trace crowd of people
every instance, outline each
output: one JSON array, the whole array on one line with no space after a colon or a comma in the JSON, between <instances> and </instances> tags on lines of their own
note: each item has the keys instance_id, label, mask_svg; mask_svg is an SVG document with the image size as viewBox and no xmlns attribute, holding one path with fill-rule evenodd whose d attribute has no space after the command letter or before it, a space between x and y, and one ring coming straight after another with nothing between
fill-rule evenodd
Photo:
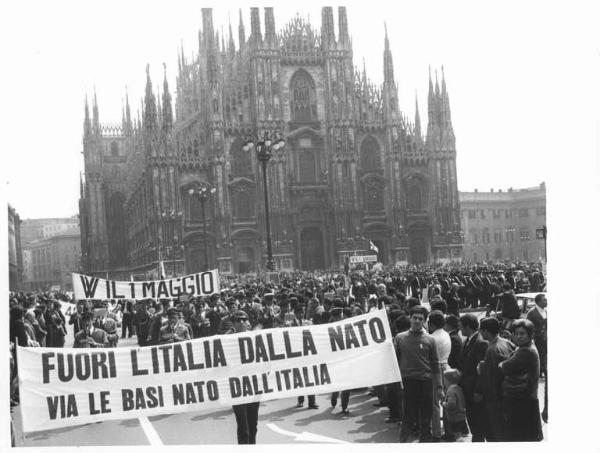
<instances>
[{"instance_id":1,"label":"crowd of people","mask_svg":"<svg viewBox=\"0 0 600 453\"><path fill-rule=\"evenodd\" d=\"M471 441L537 441L542 439L541 418L547 422L547 390L541 415L538 399L538 383L542 374L547 388L546 344L547 322L544 272L539 264L509 263L492 265L472 265L414 266L366 271L341 270L282 273L268 281L255 274L221 276L221 291L205 298L184 296L176 300L73 301L77 308L66 317L61 310L61 301L69 302L63 295L46 293L11 293L10 298L10 339L21 346L70 347L116 347L120 337L129 338L135 335L138 346L154 345L250 330L330 323L378 309L386 309L394 340L402 381L368 389L376 399L375 405L389 407L389 416L381 422L400 424L399 441L454 441L471 433ZM259 403L233 406L238 428L238 443L256 443ZM349 406L350 394L358 389L348 389L330 396L331 406L341 405L340 416L350 416ZM514 295L523 292L541 293L535 298L535 306L523 314ZM318 409L315 395L307 395L309 409ZM10 404L18 404L18 389L13 385ZM68 327L73 329L73 344L65 344ZM304 397L298 397L297 407L304 407ZM17 366L12 367L14 378Z\"/></svg>"}]
</instances>

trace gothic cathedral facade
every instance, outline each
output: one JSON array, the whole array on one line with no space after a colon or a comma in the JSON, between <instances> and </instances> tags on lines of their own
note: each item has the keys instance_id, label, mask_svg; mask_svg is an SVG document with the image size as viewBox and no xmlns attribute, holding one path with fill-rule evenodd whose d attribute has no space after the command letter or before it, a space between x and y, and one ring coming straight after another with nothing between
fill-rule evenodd
<instances>
[{"instance_id":1,"label":"gothic cathedral facade","mask_svg":"<svg viewBox=\"0 0 600 453\"><path fill-rule=\"evenodd\" d=\"M285 139L285 147L275 150L267 166L270 223L274 258L277 269L325 269L342 267L350 255L369 253L371 241L378 249L378 260L388 264L459 260L462 254L455 142L445 81L429 80L427 132L422 136L418 108L413 122L399 111L397 90L387 32L384 39L384 84L375 87L354 65L345 7L339 7L337 37L334 29L332 7L323 7L320 34L298 16L277 33L272 8L264 8L264 29L258 8L252 8L249 37L240 16L238 48L234 43L230 24L228 37L214 32L211 9L203 9L198 54L188 60L181 48L174 106L165 75L162 94L155 94L148 73L142 111L133 119L127 99L120 126L101 125L95 94L91 114L86 100L83 138L85 177L80 186L80 206L83 270L88 273L116 278L153 274L162 260L168 275L204 271L205 263L227 274L264 270L266 258L266 231L261 166L253 152L242 149L246 138L278 130ZM199 183L207 183L216 190L204 203L189 190Z\"/></svg>"}]
</instances>

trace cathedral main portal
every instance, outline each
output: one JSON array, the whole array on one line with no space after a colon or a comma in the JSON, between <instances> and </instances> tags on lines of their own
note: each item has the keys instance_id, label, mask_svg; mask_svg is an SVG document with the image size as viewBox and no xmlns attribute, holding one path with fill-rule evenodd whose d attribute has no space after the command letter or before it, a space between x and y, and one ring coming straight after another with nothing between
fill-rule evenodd
<instances>
[{"instance_id":1,"label":"cathedral main portal","mask_svg":"<svg viewBox=\"0 0 600 453\"><path fill-rule=\"evenodd\" d=\"M302 231L300 237L300 267L305 270L324 269L325 267L325 255L323 234L320 228L316 227L305 227Z\"/></svg>"}]
</instances>

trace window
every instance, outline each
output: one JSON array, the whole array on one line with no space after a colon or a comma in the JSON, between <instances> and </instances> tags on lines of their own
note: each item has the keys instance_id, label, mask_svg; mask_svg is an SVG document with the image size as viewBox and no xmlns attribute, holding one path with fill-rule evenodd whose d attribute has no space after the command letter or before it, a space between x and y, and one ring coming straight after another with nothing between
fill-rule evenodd
<instances>
[{"instance_id":1,"label":"window","mask_svg":"<svg viewBox=\"0 0 600 453\"><path fill-rule=\"evenodd\" d=\"M529 241L530 237L530 233L529 230L521 230L520 235L520 240L523 241Z\"/></svg>"},{"instance_id":2,"label":"window","mask_svg":"<svg viewBox=\"0 0 600 453\"><path fill-rule=\"evenodd\" d=\"M506 209L505 212L505 218L512 218L512 210L510 209Z\"/></svg>"},{"instance_id":3,"label":"window","mask_svg":"<svg viewBox=\"0 0 600 453\"><path fill-rule=\"evenodd\" d=\"M119 151L118 143L114 141L110 143L110 152L112 157L118 157Z\"/></svg>"},{"instance_id":4,"label":"window","mask_svg":"<svg viewBox=\"0 0 600 453\"><path fill-rule=\"evenodd\" d=\"M247 152L242 149L242 141L238 139L232 144L230 152L231 164L231 172L233 176L246 176L253 177L252 160L252 152L247 150Z\"/></svg>"},{"instance_id":5,"label":"window","mask_svg":"<svg viewBox=\"0 0 600 453\"><path fill-rule=\"evenodd\" d=\"M519 218L529 217L529 210L526 208L519 208L518 213Z\"/></svg>"},{"instance_id":6,"label":"window","mask_svg":"<svg viewBox=\"0 0 600 453\"><path fill-rule=\"evenodd\" d=\"M500 218L500 210L492 210L493 216L493 218Z\"/></svg>"},{"instance_id":7,"label":"window","mask_svg":"<svg viewBox=\"0 0 600 453\"><path fill-rule=\"evenodd\" d=\"M506 230L506 241L511 243L514 242L514 236L515 228L513 227L508 227Z\"/></svg>"},{"instance_id":8,"label":"window","mask_svg":"<svg viewBox=\"0 0 600 453\"><path fill-rule=\"evenodd\" d=\"M485 212L484 210L480 210L481 219L485 219Z\"/></svg>"},{"instance_id":9,"label":"window","mask_svg":"<svg viewBox=\"0 0 600 453\"><path fill-rule=\"evenodd\" d=\"M317 120L316 93L314 83L310 75L305 70L299 70L294 75L290 84L291 100L290 104L292 121L313 121Z\"/></svg>"},{"instance_id":10,"label":"window","mask_svg":"<svg viewBox=\"0 0 600 453\"><path fill-rule=\"evenodd\" d=\"M482 233L482 241L484 244L488 244L490 241L490 237L489 230L486 228L485 228Z\"/></svg>"},{"instance_id":11,"label":"window","mask_svg":"<svg viewBox=\"0 0 600 453\"><path fill-rule=\"evenodd\" d=\"M474 210L469 210L468 213L468 218L471 219L475 219L476 217L476 211Z\"/></svg>"},{"instance_id":12,"label":"window","mask_svg":"<svg viewBox=\"0 0 600 453\"><path fill-rule=\"evenodd\" d=\"M384 210L384 206L383 189L379 184L367 184L364 189L364 195L365 209L371 212L376 211L380 211Z\"/></svg>"},{"instance_id":13,"label":"window","mask_svg":"<svg viewBox=\"0 0 600 453\"><path fill-rule=\"evenodd\" d=\"M422 209L422 202L421 191L419 186L415 184L409 187L408 191L407 204L408 209L413 210L418 210Z\"/></svg>"},{"instance_id":14,"label":"window","mask_svg":"<svg viewBox=\"0 0 600 453\"><path fill-rule=\"evenodd\" d=\"M541 206L536 208L536 212L537 216L542 216L546 215L546 208L545 206Z\"/></svg>"},{"instance_id":15,"label":"window","mask_svg":"<svg viewBox=\"0 0 600 453\"><path fill-rule=\"evenodd\" d=\"M255 213L255 207L254 200L250 193L246 191L240 191L234 194L233 213L233 217L238 218L250 218L254 217Z\"/></svg>"},{"instance_id":16,"label":"window","mask_svg":"<svg viewBox=\"0 0 600 453\"><path fill-rule=\"evenodd\" d=\"M361 164L363 172L371 172L379 170L381 167L381 161L379 144L374 137L368 135L361 144Z\"/></svg>"},{"instance_id":17,"label":"window","mask_svg":"<svg viewBox=\"0 0 600 453\"><path fill-rule=\"evenodd\" d=\"M471 241L469 241L473 244L477 244L478 242L478 235L476 231L475 230L471 230L470 233Z\"/></svg>"},{"instance_id":18,"label":"window","mask_svg":"<svg viewBox=\"0 0 600 453\"><path fill-rule=\"evenodd\" d=\"M499 230L495 230L494 233L494 242L497 243L501 243L502 241L502 232Z\"/></svg>"},{"instance_id":19,"label":"window","mask_svg":"<svg viewBox=\"0 0 600 453\"><path fill-rule=\"evenodd\" d=\"M302 151L299 156L299 177L300 183L305 184L316 184L316 161L314 153L310 151Z\"/></svg>"}]
</instances>

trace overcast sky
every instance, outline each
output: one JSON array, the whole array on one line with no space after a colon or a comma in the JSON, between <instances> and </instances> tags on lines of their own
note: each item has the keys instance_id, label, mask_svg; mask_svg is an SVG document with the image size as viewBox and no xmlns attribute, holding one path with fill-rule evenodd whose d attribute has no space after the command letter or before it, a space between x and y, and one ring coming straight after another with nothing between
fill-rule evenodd
<instances>
[{"instance_id":1,"label":"overcast sky","mask_svg":"<svg viewBox=\"0 0 600 453\"><path fill-rule=\"evenodd\" d=\"M565 80L575 80L581 69L579 62L586 58L591 47L582 46L592 19L583 6L566 8L558 4L531 2L465 2L433 1L397 2L393 8L386 2L349 2L332 3L337 34L337 5L347 5L349 30L353 40L355 65L361 67L364 58L369 78L378 83L383 79L384 20L387 24L402 112L414 119L416 93L425 132L428 71L444 66L456 139L459 190L464 190L534 186L550 179L556 162L551 156L560 152L574 156L578 149L558 149L555 132L578 114L565 105L582 87L565 85ZM95 86L102 123L120 122L123 96L127 85L133 110L138 110L145 86L145 65L149 63L155 88L163 83L162 62L166 63L171 91L175 88L178 46L182 43L187 57L197 50L197 34L201 26L201 7L213 7L214 28L227 30L230 16L236 42L240 7L248 36L250 32L250 6L275 6L276 27L280 29L297 13L309 19L316 29L320 28L322 2L308 1L281 4L234 2L205 3L197 1L129 2L106 0L101 2L13 1L4 14L3 43L8 44L9 70L4 69L4 97L7 101L3 154L9 158L5 179L7 199L24 218L69 216L78 212L79 175L83 168L81 139L85 95L92 97ZM261 20L264 33L264 12L261 7Z\"/></svg>"}]
</instances>

